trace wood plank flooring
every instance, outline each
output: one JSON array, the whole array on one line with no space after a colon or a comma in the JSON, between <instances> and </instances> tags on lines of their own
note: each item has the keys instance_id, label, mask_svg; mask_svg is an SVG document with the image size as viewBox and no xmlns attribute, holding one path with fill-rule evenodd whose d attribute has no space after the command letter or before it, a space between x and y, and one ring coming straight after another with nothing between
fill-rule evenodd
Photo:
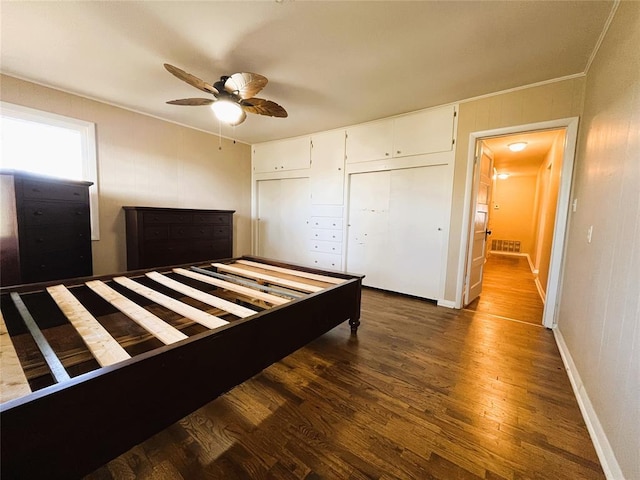
<instances>
[{"instance_id":1,"label":"wood plank flooring","mask_svg":"<svg viewBox=\"0 0 640 480\"><path fill-rule=\"evenodd\" d=\"M87 479L416 479L601 479L605 478L587 432L551 331L523 323L506 321L482 312L449 310L418 299L365 288L362 303L362 324L356 337L345 323L89 475Z\"/></svg>"},{"instance_id":2,"label":"wood plank flooring","mask_svg":"<svg viewBox=\"0 0 640 480\"><path fill-rule=\"evenodd\" d=\"M509 255L490 254L485 266L483 278L483 289L480 297L473 301L466 309L517 320L542 326L542 316L544 305L536 287L533 275L526 257Z\"/></svg>"}]
</instances>

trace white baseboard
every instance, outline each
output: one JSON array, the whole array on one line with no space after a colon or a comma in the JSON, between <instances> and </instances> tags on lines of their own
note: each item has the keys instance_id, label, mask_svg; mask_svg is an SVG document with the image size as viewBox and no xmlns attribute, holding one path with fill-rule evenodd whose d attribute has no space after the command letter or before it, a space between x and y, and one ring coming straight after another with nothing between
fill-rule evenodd
<instances>
[{"instance_id":1,"label":"white baseboard","mask_svg":"<svg viewBox=\"0 0 640 480\"><path fill-rule=\"evenodd\" d=\"M537 288L539 294L542 300L543 304L546 302L546 295L544 289L543 289L538 277L536 277L535 280L535 284Z\"/></svg>"},{"instance_id":2,"label":"white baseboard","mask_svg":"<svg viewBox=\"0 0 640 480\"><path fill-rule=\"evenodd\" d=\"M555 339L580 409L607 480L624 480L624 475L616 459L613 451L596 413L591 403L570 353L561 333L556 326L553 330Z\"/></svg>"},{"instance_id":3,"label":"white baseboard","mask_svg":"<svg viewBox=\"0 0 640 480\"><path fill-rule=\"evenodd\" d=\"M442 299L437 301L437 305L440 306L452 309L454 309L456 308L456 304L454 301L444 300Z\"/></svg>"}]
</instances>

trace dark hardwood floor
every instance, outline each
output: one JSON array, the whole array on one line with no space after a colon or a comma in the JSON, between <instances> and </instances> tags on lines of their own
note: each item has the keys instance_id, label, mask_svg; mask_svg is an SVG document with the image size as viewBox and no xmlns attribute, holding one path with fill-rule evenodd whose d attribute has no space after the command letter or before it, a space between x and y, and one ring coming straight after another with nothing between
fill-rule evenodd
<instances>
[{"instance_id":1,"label":"dark hardwood floor","mask_svg":"<svg viewBox=\"0 0 640 480\"><path fill-rule=\"evenodd\" d=\"M483 289L480 297L467 306L466 309L485 313L534 324L541 326L544 305L536 287L534 277L526 257L508 255L490 254L484 268L483 277Z\"/></svg>"},{"instance_id":2,"label":"dark hardwood floor","mask_svg":"<svg viewBox=\"0 0 640 480\"><path fill-rule=\"evenodd\" d=\"M551 331L524 323L507 321L483 312L445 309L422 300L365 288L362 305L362 324L356 337L345 323L89 475L88 479L430 479L603 479L604 475L580 413Z\"/></svg>"}]
</instances>

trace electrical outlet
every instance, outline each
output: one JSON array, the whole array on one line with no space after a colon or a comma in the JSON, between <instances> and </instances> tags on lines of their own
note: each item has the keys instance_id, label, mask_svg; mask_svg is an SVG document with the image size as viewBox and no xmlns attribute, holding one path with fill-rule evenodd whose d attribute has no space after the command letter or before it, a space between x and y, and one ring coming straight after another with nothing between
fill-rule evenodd
<instances>
[{"instance_id":1,"label":"electrical outlet","mask_svg":"<svg viewBox=\"0 0 640 480\"><path fill-rule=\"evenodd\" d=\"M587 233L587 242L590 243L591 243L592 240L593 226L592 224L591 226L589 226Z\"/></svg>"}]
</instances>

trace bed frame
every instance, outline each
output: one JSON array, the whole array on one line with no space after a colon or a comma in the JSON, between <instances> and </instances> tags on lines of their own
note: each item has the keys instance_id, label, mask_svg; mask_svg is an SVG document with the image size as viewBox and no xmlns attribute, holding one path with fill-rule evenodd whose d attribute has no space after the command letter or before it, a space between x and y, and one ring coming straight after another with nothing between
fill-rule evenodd
<instances>
[{"instance_id":1,"label":"bed frame","mask_svg":"<svg viewBox=\"0 0 640 480\"><path fill-rule=\"evenodd\" d=\"M92 277L52 283L14 286L0 289L1 391L0 417L2 478L76 478L84 476L340 324L347 320L354 334L360 322L361 276L316 270L255 257L240 258L105 277Z\"/></svg>"}]
</instances>

